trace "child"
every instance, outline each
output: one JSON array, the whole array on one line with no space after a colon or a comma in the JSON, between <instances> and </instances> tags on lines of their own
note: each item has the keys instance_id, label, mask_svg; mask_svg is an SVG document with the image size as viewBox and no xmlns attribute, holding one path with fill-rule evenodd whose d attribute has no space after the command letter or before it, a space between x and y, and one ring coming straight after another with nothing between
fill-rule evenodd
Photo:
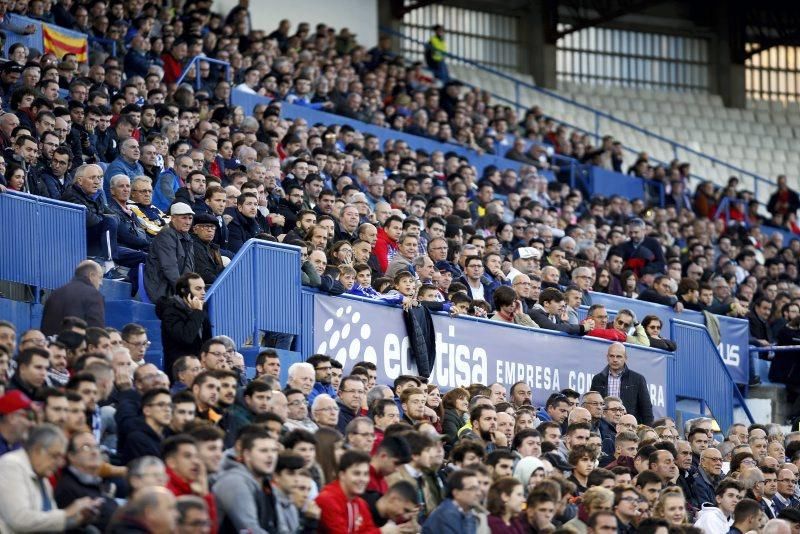
<instances>
[{"instance_id":1,"label":"child","mask_svg":"<svg viewBox=\"0 0 800 534\"><path fill-rule=\"evenodd\" d=\"M340 283L344 286L346 292L350 293L354 286L356 282L356 272L354 268L348 265L338 265L339 276L338 279Z\"/></svg>"},{"instance_id":2,"label":"child","mask_svg":"<svg viewBox=\"0 0 800 534\"><path fill-rule=\"evenodd\" d=\"M361 263L355 265L354 268L347 267L354 273L354 284L348 288L347 293L368 298L379 299L383 296L371 286L371 270L368 265Z\"/></svg>"}]
</instances>

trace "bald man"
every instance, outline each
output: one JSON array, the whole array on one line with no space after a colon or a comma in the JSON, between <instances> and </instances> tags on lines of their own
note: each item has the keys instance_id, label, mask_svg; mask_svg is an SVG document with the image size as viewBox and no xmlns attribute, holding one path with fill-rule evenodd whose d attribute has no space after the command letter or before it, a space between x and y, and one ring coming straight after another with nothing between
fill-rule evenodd
<instances>
[{"instance_id":1,"label":"bald man","mask_svg":"<svg viewBox=\"0 0 800 534\"><path fill-rule=\"evenodd\" d=\"M622 343L616 342L609 345L607 352L607 366L593 377L590 389L598 392L604 397L610 395L620 397L627 412L635 417L637 421L643 424L652 425L653 415L652 405L646 380L642 375L629 369L627 365L627 356L625 347Z\"/></svg>"}]
</instances>

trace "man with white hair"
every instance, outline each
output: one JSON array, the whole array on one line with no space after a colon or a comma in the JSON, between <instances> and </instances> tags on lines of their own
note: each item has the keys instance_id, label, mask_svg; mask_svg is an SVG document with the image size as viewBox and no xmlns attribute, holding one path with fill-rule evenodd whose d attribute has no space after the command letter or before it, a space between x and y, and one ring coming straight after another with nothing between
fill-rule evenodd
<instances>
[{"instance_id":1,"label":"man with white hair","mask_svg":"<svg viewBox=\"0 0 800 534\"><path fill-rule=\"evenodd\" d=\"M122 174L118 174L111 177L110 183L111 193L111 197L108 203L109 208L119 217L118 236L118 242L132 249L137 250L146 251L149 246L149 240L143 227L140 225L138 217L132 211L128 204L131 193L131 179L127 176Z\"/></svg>"},{"instance_id":2,"label":"man with white hair","mask_svg":"<svg viewBox=\"0 0 800 534\"><path fill-rule=\"evenodd\" d=\"M132 268L146 260L147 255L142 252L125 247L119 247L117 243L119 220L109 208L103 204L101 195L96 194L100 191L103 180L103 170L99 165L85 164L76 169L74 181L67 189L61 199L66 202L82 205L86 208L87 250L88 255L115 261L126 267ZM123 274L115 271L112 276L121 278Z\"/></svg>"},{"instance_id":3,"label":"man with white hair","mask_svg":"<svg viewBox=\"0 0 800 534\"><path fill-rule=\"evenodd\" d=\"M320 427L324 427L336 429L339 419L339 413L340 409L335 400L329 394L320 394L315 398L311 408L311 416L314 422Z\"/></svg>"},{"instance_id":4,"label":"man with white hair","mask_svg":"<svg viewBox=\"0 0 800 534\"><path fill-rule=\"evenodd\" d=\"M782 519L770 519L766 524L761 534L791 534L792 530L791 525L786 521Z\"/></svg>"},{"instance_id":5,"label":"man with white hair","mask_svg":"<svg viewBox=\"0 0 800 534\"><path fill-rule=\"evenodd\" d=\"M315 378L315 372L314 368L310 363L304 362L298 362L291 365L288 370L287 387L295 388L303 392L306 397L310 394L314 386Z\"/></svg>"},{"instance_id":6,"label":"man with white hair","mask_svg":"<svg viewBox=\"0 0 800 534\"><path fill-rule=\"evenodd\" d=\"M590 293L594 279L592 271L589 267L581 266L573 270L571 277L572 279L572 283L581 290L581 305L592 306L592 301Z\"/></svg>"}]
</instances>

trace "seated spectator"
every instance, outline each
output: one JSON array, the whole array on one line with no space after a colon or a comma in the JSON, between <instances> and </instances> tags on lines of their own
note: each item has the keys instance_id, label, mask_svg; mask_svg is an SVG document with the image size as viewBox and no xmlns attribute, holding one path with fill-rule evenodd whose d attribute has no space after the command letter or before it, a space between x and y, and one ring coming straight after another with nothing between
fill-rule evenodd
<instances>
[{"instance_id":1,"label":"seated spectator","mask_svg":"<svg viewBox=\"0 0 800 534\"><path fill-rule=\"evenodd\" d=\"M228 224L229 237L228 246L231 251L236 252L243 246L246 241L255 237L267 229L261 227L256 218L258 211L258 197L252 193L242 193L237 200L237 210L234 214L232 219Z\"/></svg>"},{"instance_id":2,"label":"seated spectator","mask_svg":"<svg viewBox=\"0 0 800 534\"><path fill-rule=\"evenodd\" d=\"M217 508L214 495L209 491L205 466L201 460L198 449L198 445L194 438L183 434L178 434L164 440L162 456L166 465L167 481L166 488L177 497L191 495L203 498L210 521L212 533L216 529L217 521Z\"/></svg>"},{"instance_id":3,"label":"seated spectator","mask_svg":"<svg viewBox=\"0 0 800 534\"><path fill-rule=\"evenodd\" d=\"M15 532L55 532L80 527L88 522L101 505L101 500L86 496L75 499L70 505L63 509L58 508L49 479L55 475L60 466L58 458L63 458L66 454L68 442L62 431L53 425L43 424L34 429L26 439L24 447L0 457L0 474L5 482L0 501L0 520L5 528Z\"/></svg>"},{"instance_id":4,"label":"seated spectator","mask_svg":"<svg viewBox=\"0 0 800 534\"><path fill-rule=\"evenodd\" d=\"M202 277L206 285L211 285L224 268L224 264L219 245L214 242L215 235L218 229L218 222L215 216L205 213L199 213L193 218L192 225L192 236L194 248L194 260L196 272Z\"/></svg>"},{"instance_id":5,"label":"seated spectator","mask_svg":"<svg viewBox=\"0 0 800 534\"><path fill-rule=\"evenodd\" d=\"M158 234L160 230L168 225L170 217L152 203L153 195L153 188L152 181L149 177L141 175L136 177L131 180L130 200L128 206L146 232L151 238Z\"/></svg>"},{"instance_id":6,"label":"seated spectator","mask_svg":"<svg viewBox=\"0 0 800 534\"><path fill-rule=\"evenodd\" d=\"M555 330L574 335L579 335L581 336L594 329L594 320L590 318L578 325L572 325L566 322L564 306L565 306L565 297L560 291L554 288L547 288L540 293L539 302L529 312L529 314L536 324L541 328L549 330Z\"/></svg>"},{"instance_id":7,"label":"seated spectator","mask_svg":"<svg viewBox=\"0 0 800 534\"><path fill-rule=\"evenodd\" d=\"M84 431L72 435L69 439L69 445L67 449L67 456L68 464L62 471L58 482L54 490L54 497L59 508L66 509L76 500L87 497L93 500L97 504L96 508L97 514L89 519L89 524L104 532L118 506L117 502L113 497L106 494L103 487L103 479L98 475L103 462L100 448L92 433Z\"/></svg>"},{"instance_id":8,"label":"seated spectator","mask_svg":"<svg viewBox=\"0 0 800 534\"><path fill-rule=\"evenodd\" d=\"M22 391L11 391L0 397L0 455L19 449L25 443L34 424L32 416L32 402Z\"/></svg>"},{"instance_id":9,"label":"seated spectator","mask_svg":"<svg viewBox=\"0 0 800 534\"><path fill-rule=\"evenodd\" d=\"M110 194L108 205L112 212L116 214L119 221L117 232L118 242L131 249L146 252L149 246L149 240L145 231L140 225L138 219L128 205L131 189L130 178L124 175L119 174L111 177L110 182Z\"/></svg>"},{"instance_id":10,"label":"seated spectator","mask_svg":"<svg viewBox=\"0 0 800 534\"><path fill-rule=\"evenodd\" d=\"M500 286L493 294L495 312L490 318L491 320L523 325L535 328L539 326L532 320L530 316L522 311L522 305L513 289L506 286ZM521 277L526 275L518 275Z\"/></svg>"},{"instance_id":11,"label":"seated spectator","mask_svg":"<svg viewBox=\"0 0 800 534\"><path fill-rule=\"evenodd\" d=\"M651 347L673 352L677 349L677 345L672 341L661 337L662 322L656 315L647 315L642 321L642 326L647 334L649 342Z\"/></svg>"},{"instance_id":12,"label":"seated spectator","mask_svg":"<svg viewBox=\"0 0 800 534\"><path fill-rule=\"evenodd\" d=\"M644 301L656 303L671 307L678 313L683 310L683 305L678 298L674 296L675 291L673 288L674 281L665 275L659 276L654 280L652 288L645 289L639 294L638 299Z\"/></svg>"},{"instance_id":13,"label":"seated spectator","mask_svg":"<svg viewBox=\"0 0 800 534\"><path fill-rule=\"evenodd\" d=\"M152 389L144 393L141 398L142 416L137 417L130 420L126 438L120 452L121 461L125 464L137 458L144 456L160 456L161 443L164 438L164 433L169 425L172 415L172 400L167 389Z\"/></svg>"},{"instance_id":14,"label":"seated spectator","mask_svg":"<svg viewBox=\"0 0 800 534\"><path fill-rule=\"evenodd\" d=\"M194 213L189 206L183 203L176 203L171 206L170 211L171 218L169 226L158 233L151 243L150 250L145 267L144 284L148 296L152 302L157 303L160 299L174 295L176 290L175 286L181 275L194 271L194 259L192 238L189 233L193 219Z\"/></svg>"}]
</instances>

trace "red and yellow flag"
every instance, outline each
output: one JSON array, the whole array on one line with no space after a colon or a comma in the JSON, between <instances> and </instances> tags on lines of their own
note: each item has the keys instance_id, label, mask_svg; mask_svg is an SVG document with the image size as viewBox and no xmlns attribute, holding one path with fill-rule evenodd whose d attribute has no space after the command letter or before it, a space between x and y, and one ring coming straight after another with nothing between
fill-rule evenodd
<instances>
[{"instance_id":1,"label":"red and yellow flag","mask_svg":"<svg viewBox=\"0 0 800 534\"><path fill-rule=\"evenodd\" d=\"M88 61L88 39L86 35L75 32L66 31L57 26L47 24L43 24L43 34L44 48L45 52L54 53L59 60L66 54L70 53L76 54L78 62L84 62Z\"/></svg>"}]
</instances>

